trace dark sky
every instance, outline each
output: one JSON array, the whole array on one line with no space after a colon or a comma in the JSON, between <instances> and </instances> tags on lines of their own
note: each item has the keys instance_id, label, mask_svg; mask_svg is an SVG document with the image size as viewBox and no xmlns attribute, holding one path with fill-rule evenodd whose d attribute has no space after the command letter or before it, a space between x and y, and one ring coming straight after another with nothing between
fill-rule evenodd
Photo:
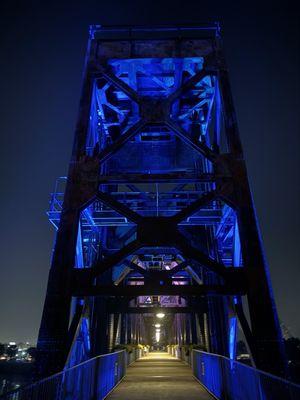
<instances>
[{"instance_id":1,"label":"dark sky","mask_svg":"<svg viewBox=\"0 0 300 400\"><path fill-rule=\"evenodd\" d=\"M0 68L1 128L1 204L0 325L0 341L14 340L35 342L42 310L54 232L46 217L49 194L57 177L66 174L70 154L80 92L82 71L89 24L168 24L199 23L207 21L221 21L233 91L245 155L272 278L280 318L296 335L300 336L300 273L299 250L300 246L299 175L300 168L299 93L299 15L291 2L260 2L172 1L144 1L140 0L67 2L19 1L12 0L1 6Z\"/></svg>"}]
</instances>

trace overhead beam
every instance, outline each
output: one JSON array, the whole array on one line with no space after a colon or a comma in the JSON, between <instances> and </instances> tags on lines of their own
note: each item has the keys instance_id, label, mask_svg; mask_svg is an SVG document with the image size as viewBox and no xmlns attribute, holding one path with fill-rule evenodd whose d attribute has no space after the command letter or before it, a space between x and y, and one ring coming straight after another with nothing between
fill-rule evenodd
<instances>
[{"instance_id":1,"label":"overhead beam","mask_svg":"<svg viewBox=\"0 0 300 400\"><path fill-rule=\"evenodd\" d=\"M148 174L141 173L137 174L129 173L125 175L120 174L116 175L103 175L99 177L99 184L111 184L144 183L175 183L182 184L203 182L206 183L213 182L221 180L227 180L231 178L224 174L213 174L207 173L199 174L189 173L175 172L170 173Z\"/></svg>"},{"instance_id":2,"label":"overhead beam","mask_svg":"<svg viewBox=\"0 0 300 400\"><path fill-rule=\"evenodd\" d=\"M195 296L218 295L242 295L246 293L242 286L216 285L195 285L191 286L185 285L165 285L159 286L139 285L117 286L100 285L96 286L87 286L79 285L75 288L73 288L72 295L80 297L89 296L105 296L136 297L140 296L163 295Z\"/></svg>"},{"instance_id":3,"label":"overhead beam","mask_svg":"<svg viewBox=\"0 0 300 400\"><path fill-rule=\"evenodd\" d=\"M193 313L200 312L202 308L198 307L142 307L144 306L136 307L124 307L117 305L111 305L108 310L112 313L116 312L120 313L129 314L154 314L160 312L162 312L166 314L185 313Z\"/></svg>"}]
</instances>

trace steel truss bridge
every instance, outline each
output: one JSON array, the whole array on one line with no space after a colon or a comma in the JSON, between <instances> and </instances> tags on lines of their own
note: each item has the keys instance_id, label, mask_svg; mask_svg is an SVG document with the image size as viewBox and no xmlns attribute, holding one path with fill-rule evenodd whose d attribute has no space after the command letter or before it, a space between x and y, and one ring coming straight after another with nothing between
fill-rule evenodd
<instances>
[{"instance_id":1,"label":"steel truss bridge","mask_svg":"<svg viewBox=\"0 0 300 400\"><path fill-rule=\"evenodd\" d=\"M288 376L281 332L247 176L218 25L195 27L91 27L89 38L78 118L68 176L59 178L51 197L48 216L57 231L38 343L37 377L73 375L83 364L96 369L98 357L112 360L111 389L126 372L117 369L129 361L116 361L130 345L135 349L142 345L157 349L166 347L180 349L190 346L195 376L218 398L248 398L230 394L229 380L239 372L242 385L251 385L250 369L236 368L236 342L240 337L246 342L255 371L283 378ZM270 399L263 380L255 399ZM74 396L69 398L103 398L99 391L91 397L87 388L84 397ZM222 393L212 387L218 376L223 386ZM157 314L165 314L161 324L157 324ZM56 392L51 391L53 398L61 399ZM226 360L226 368L220 363L218 359Z\"/></svg>"}]
</instances>

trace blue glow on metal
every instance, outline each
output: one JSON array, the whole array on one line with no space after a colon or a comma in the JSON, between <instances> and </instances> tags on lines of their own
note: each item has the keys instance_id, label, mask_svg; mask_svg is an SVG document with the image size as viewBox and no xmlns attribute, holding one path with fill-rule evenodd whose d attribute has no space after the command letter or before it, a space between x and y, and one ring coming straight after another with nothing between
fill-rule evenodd
<instances>
[{"instance_id":1,"label":"blue glow on metal","mask_svg":"<svg viewBox=\"0 0 300 400\"><path fill-rule=\"evenodd\" d=\"M82 328L83 334L84 339L88 355L90 352L91 347L90 340L90 331L89 322L88 318L83 318L82 324Z\"/></svg>"},{"instance_id":2,"label":"blue glow on metal","mask_svg":"<svg viewBox=\"0 0 300 400\"><path fill-rule=\"evenodd\" d=\"M80 325L79 327L77 336L73 344L68 361L65 368L68 368L77 365L80 363L89 359L91 355L90 330L89 321L87 317L82 317L80 321ZM80 303L84 300L76 300Z\"/></svg>"},{"instance_id":3,"label":"blue glow on metal","mask_svg":"<svg viewBox=\"0 0 300 400\"><path fill-rule=\"evenodd\" d=\"M67 367L61 372L51 376L38 382L21 387L3 396L6 400L11 399L47 399L68 399L85 400L89 399L102 400L106 397L125 375L127 365L140 357L140 353L134 350L129 358L125 350L117 352L98 356L82 362L75 366L71 365Z\"/></svg>"},{"instance_id":4,"label":"blue glow on metal","mask_svg":"<svg viewBox=\"0 0 300 400\"><path fill-rule=\"evenodd\" d=\"M84 268L84 263L83 254L82 243L81 230L81 226L79 223L78 232L76 248L76 264L75 264L77 268Z\"/></svg>"},{"instance_id":5,"label":"blue glow on metal","mask_svg":"<svg viewBox=\"0 0 300 400\"><path fill-rule=\"evenodd\" d=\"M235 316L231 316L229 319L229 357L231 360L235 360L236 356L236 346L237 326L237 317Z\"/></svg>"},{"instance_id":6,"label":"blue glow on metal","mask_svg":"<svg viewBox=\"0 0 300 400\"><path fill-rule=\"evenodd\" d=\"M258 400L285 399L299 398L300 392L300 385L295 384L286 380L251 367L245 364L231 360L226 357L195 350L193 350L193 361L192 366L195 377L218 399L232 399L236 400L241 399Z\"/></svg>"},{"instance_id":7,"label":"blue glow on metal","mask_svg":"<svg viewBox=\"0 0 300 400\"><path fill-rule=\"evenodd\" d=\"M242 265L241 243L240 240L237 217L235 220L234 229L234 237L233 256L233 266L238 267Z\"/></svg>"},{"instance_id":8,"label":"blue glow on metal","mask_svg":"<svg viewBox=\"0 0 300 400\"><path fill-rule=\"evenodd\" d=\"M133 134L129 141L101 165L101 176L128 174L208 174L213 172L212 164L193 144L206 146L211 150L213 145L221 147L221 134L222 124L221 101L217 78L207 74L192 87L182 93L170 103L170 120L174 124L157 123L147 124ZM150 109L156 109L151 102L160 102L180 90L183 83L203 70L204 61L202 57L176 57L172 58L154 58L112 59L108 61L110 72L117 79L117 83L103 75L95 80L90 106L90 117L86 145L86 154L92 156L96 145L103 152L127 133L140 121L142 107L139 99L150 102ZM110 254L118 250L135 238L134 223L100 201L96 200L81 211L76 250L76 268L90 268L101 250L101 254ZM100 190L108 193L117 201L144 217L157 216L169 217L189 206L209 190L214 188L214 183L207 183L175 185L170 183L157 183L140 185L136 182L113 185L109 181L105 184L101 184ZM197 227L210 227L215 234L220 260L227 266L242 266L239 237L235 212L221 201L214 201L179 223L180 228ZM48 213L51 223L57 228L59 223L63 200L63 189L59 181L52 195ZM89 351L89 330L84 317L81 323L79 335L85 344L84 350L74 350L74 356L78 361L82 354ZM123 278L125 267L124 263L112 269L113 282L140 276L136 272L129 273ZM233 316L230 320L229 337L229 354L233 359L236 339L236 320ZM150 260L143 260L143 267L151 269L164 268L166 254L171 254L169 249L165 255L162 250L162 263L156 262L153 251ZM187 272L181 272L177 277L192 279Z\"/></svg>"}]
</instances>

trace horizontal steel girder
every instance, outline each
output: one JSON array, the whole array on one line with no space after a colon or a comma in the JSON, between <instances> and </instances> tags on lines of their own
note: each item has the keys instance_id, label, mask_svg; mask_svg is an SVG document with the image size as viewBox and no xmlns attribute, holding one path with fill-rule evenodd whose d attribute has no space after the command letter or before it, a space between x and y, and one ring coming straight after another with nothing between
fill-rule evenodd
<instances>
[{"instance_id":1,"label":"horizontal steel girder","mask_svg":"<svg viewBox=\"0 0 300 400\"><path fill-rule=\"evenodd\" d=\"M99 178L99 183L104 184L139 183L184 183L207 182L216 182L214 181L229 179L230 177L225 175L219 174L211 174L207 173L201 174L197 174L181 172L175 172L173 173L144 174L138 174L130 173L122 175L121 173L117 175L101 175Z\"/></svg>"},{"instance_id":2,"label":"horizontal steel girder","mask_svg":"<svg viewBox=\"0 0 300 400\"><path fill-rule=\"evenodd\" d=\"M202 311L202 307L147 307L127 307L116 305L111 305L113 306L109 306L109 310L111 313L134 314L155 314L159 312L162 312L166 314L189 313L198 313Z\"/></svg>"},{"instance_id":3,"label":"horizontal steel girder","mask_svg":"<svg viewBox=\"0 0 300 400\"><path fill-rule=\"evenodd\" d=\"M73 289L72 295L81 297L86 296L111 296L132 297L158 295L179 295L184 297L189 296L223 295L244 295L246 292L242 284L232 286L226 285L195 285L191 286L185 285L173 285L157 286L139 285L117 286L103 286L105 285L97 286L85 286L82 284Z\"/></svg>"}]
</instances>

